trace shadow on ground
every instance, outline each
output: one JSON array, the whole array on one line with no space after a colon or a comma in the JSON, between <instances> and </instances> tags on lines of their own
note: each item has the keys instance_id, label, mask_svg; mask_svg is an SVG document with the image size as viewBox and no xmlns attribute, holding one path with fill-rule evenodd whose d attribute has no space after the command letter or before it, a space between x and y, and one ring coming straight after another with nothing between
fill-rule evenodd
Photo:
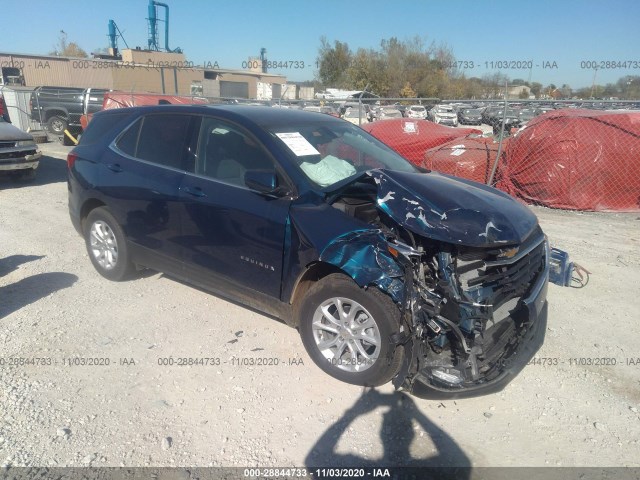
<instances>
[{"instance_id":1,"label":"shadow on ground","mask_svg":"<svg viewBox=\"0 0 640 480\"><path fill-rule=\"evenodd\" d=\"M412 467L426 473L425 468L433 468L437 478L452 478L461 479L470 478L471 466L470 459L452 438L424 415L409 396L399 392L387 394L371 389L363 394L345 414L320 437L304 461L309 468L322 467L358 467L362 468L393 467ZM381 432L372 432L372 442L378 441L373 437L379 435L383 450L382 458L367 458L350 453L346 454L338 453L336 448L341 436L345 433L359 416L367 414L380 407L389 407L384 411ZM427 451L432 453L415 458L410 451ZM416 423L425 434L421 438L414 428ZM431 445L435 446L435 454L431 449Z\"/></svg>"},{"instance_id":2,"label":"shadow on ground","mask_svg":"<svg viewBox=\"0 0 640 480\"><path fill-rule=\"evenodd\" d=\"M19 254L17 255L13 255L0 259L0 278L16 270L19 266L26 263L44 258L44 255L23 255Z\"/></svg>"},{"instance_id":3,"label":"shadow on ground","mask_svg":"<svg viewBox=\"0 0 640 480\"><path fill-rule=\"evenodd\" d=\"M3 173L0 177L0 189L25 188L24 187L45 185L55 183L66 182L67 178L67 164L65 159L57 158L43 155L40 160L39 166L37 170L35 180L27 181L16 178L12 173Z\"/></svg>"},{"instance_id":4,"label":"shadow on ground","mask_svg":"<svg viewBox=\"0 0 640 480\"><path fill-rule=\"evenodd\" d=\"M22 279L14 283L0 287L0 319L26 306L59 290L70 287L78 280L77 276L72 274L61 272L47 272L33 275Z\"/></svg>"}]
</instances>

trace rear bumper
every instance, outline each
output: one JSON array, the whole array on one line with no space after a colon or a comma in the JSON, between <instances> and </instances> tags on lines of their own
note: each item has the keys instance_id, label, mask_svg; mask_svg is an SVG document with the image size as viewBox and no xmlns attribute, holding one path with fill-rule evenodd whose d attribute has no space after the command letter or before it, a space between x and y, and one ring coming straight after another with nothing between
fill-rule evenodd
<instances>
[{"instance_id":1,"label":"rear bumper","mask_svg":"<svg viewBox=\"0 0 640 480\"><path fill-rule=\"evenodd\" d=\"M41 156L41 152L36 152L35 154L27 155L21 157L4 159L0 159L0 171L10 171L32 169L36 169L39 164L39 160Z\"/></svg>"}]
</instances>

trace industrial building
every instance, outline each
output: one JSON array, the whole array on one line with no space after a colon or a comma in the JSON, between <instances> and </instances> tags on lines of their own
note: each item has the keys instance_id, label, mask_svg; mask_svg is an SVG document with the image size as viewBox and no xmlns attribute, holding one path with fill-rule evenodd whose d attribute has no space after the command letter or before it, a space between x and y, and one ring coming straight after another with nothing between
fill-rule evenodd
<instances>
[{"instance_id":1,"label":"industrial building","mask_svg":"<svg viewBox=\"0 0 640 480\"><path fill-rule=\"evenodd\" d=\"M136 49L126 49L121 51L121 59L97 58L75 58L0 52L0 65L3 70L4 83L11 84L19 83L31 87L50 85L67 87L100 88L115 90L202 96L269 100L273 98L279 98L287 88L285 76L266 73L254 70L235 70L220 68L206 68L202 66L192 66L183 53ZM22 81L16 81L16 68L21 72ZM295 87L292 92L295 99Z\"/></svg>"}]
</instances>

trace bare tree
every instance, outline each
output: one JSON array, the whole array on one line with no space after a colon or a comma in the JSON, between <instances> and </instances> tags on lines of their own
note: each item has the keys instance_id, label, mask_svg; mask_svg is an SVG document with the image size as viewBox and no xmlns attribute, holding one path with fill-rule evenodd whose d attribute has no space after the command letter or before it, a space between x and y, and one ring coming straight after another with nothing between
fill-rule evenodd
<instances>
[{"instance_id":1,"label":"bare tree","mask_svg":"<svg viewBox=\"0 0 640 480\"><path fill-rule=\"evenodd\" d=\"M67 42L67 33L61 29L57 44L54 46L54 50L48 53L51 55L58 56L75 57L79 57L84 58L88 57L87 53L75 42Z\"/></svg>"}]
</instances>

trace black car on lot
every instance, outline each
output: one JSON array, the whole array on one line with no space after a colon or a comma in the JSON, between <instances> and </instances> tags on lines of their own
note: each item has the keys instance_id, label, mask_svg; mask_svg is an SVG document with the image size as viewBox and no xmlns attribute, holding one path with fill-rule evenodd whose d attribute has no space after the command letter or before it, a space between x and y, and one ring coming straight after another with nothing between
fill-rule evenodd
<instances>
[{"instance_id":1,"label":"black car on lot","mask_svg":"<svg viewBox=\"0 0 640 480\"><path fill-rule=\"evenodd\" d=\"M543 341L547 318L548 244L533 213L507 195L487 186L419 169L361 129L342 120L312 112L232 105L139 107L98 112L78 144L68 155L69 210L73 225L84 238L90 260L101 275L115 281L131 277L140 267L158 270L281 319L299 330L304 345L314 362L329 375L352 384L374 386L393 381L394 385L424 398L452 398L479 395L500 390L528 363Z\"/></svg>"},{"instance_id":2,"label":"black car on lot","mask_svg":"<svg viewBox=\"0 0 640 480\"><path fill-rule=\"evenodd\" d=\"M506 109L502 108L494 112L489 118L490 123L493 128L494 135L498 135L504 130L504 135L510 135L511 129L520 127L522 123L517 110L509 108Z\"/></svg>"},{"instance_id":3,"label":"black car on lot","mask_svg":"<svg viewBox=\"0 0 640 480\"><path fill-rule=\"evenodd\" d=\"M481 125L482 121L481 109L465 108L457 110L458 120L459 124L466 125Z\"/></svg>"}]
</instances>

